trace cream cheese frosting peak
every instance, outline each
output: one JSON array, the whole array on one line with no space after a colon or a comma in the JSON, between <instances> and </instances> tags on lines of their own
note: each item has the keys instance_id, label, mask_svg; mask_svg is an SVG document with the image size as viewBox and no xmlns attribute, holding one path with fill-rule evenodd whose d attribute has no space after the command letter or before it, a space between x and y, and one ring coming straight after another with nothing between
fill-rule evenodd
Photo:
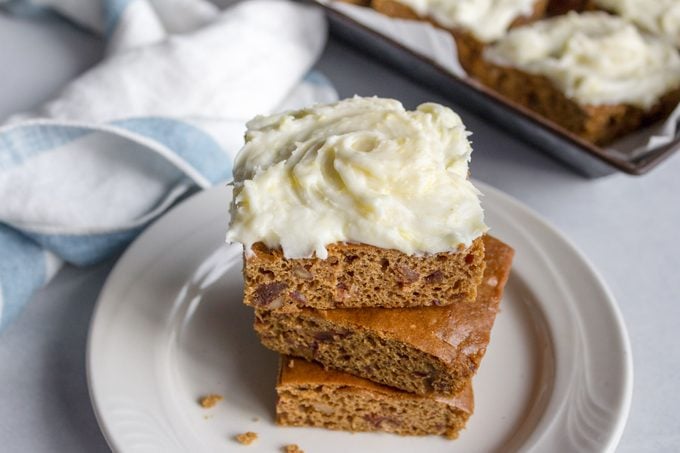
<instances>
[{"instance_id":1,"label":"cream cheese frosting peak","mask_svg":"<svg viewBox=\"0 0 680 453\"><path fill-rule=\"evenodd\" d=\"M269 248L281 248L286 258L327 257L326 245L338 242L362 243L412 254L452 251L469 244L486 231L478 191L467 178L471 148L466 130L459 116L450 109L434 103L423 104L408 112L397 100L355 97L334 103L257 118L249 122L245 145L236 157L234 173L234 195L227 241L244 243L247 252L255 242L262 242Z\"/></svg>"},{"instance_id":2,"label":"cream cheese frosting peak","mask_svg":"<svg viewBox=\"0 0 680 453\"><path fill-rule=\"evenodd\" d=\"M502 37L514 21L519 17L531 15L536 5L536 0L397 0L398 2L408 6L421 17L430 17L443 26L451 28L463 28L471 33L482 42L490 42Z\"/></svg>"},{"instance_id":3,"label":"cream cheese frosting peak","mask_svg":"<svg viewBox=\"0 0 680 453\"><path fill-rule=\"evenodd\" d=\"M680 87L680 55L672 45L656 37L642 33L626 20L602 12L573 13L514 29L503 39L486 50L484 55L486 59L498 65L516 67L526 72L545 76L569 97L584 105L626 104L648 109L658 102L663 95Z\"/></svg>"}]
</instances>

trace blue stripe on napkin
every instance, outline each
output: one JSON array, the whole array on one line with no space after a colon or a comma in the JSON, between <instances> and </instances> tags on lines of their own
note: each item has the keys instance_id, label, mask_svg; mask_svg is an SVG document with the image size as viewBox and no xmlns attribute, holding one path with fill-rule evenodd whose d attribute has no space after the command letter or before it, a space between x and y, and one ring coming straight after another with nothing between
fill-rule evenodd
<instances>
[{"instance_id":1,"label":"blue stripe on napkin","mask_svg":"<svg viewBox=\"0 0 680 453\"><path fill-rule=\"evenodd\" d=\"M104 20L104 31L106 37L110 37L113 33L124 11L133 0L104 0L103 4Z\"/></svg>"},{"instance_id":2,"label":"blue stripe on napkin","mask_svg":"<svg viewBox=\"0 0 680 453\"><path fill-rule=\"evenodd\" d=\"M18 165L44 152L48 152L90 133L89 129L81 127L33 124L12 128L0 134L0 169L7 169L13 166Z\"/></svg>"},{"instance_id":3,"label":"blue stripe on napkin","mask_svg":"<svg viewBox=\"0 0 680 453\"><path fill-rule=\"evenodd\" d=\"M144 224L124 231L97 234L79 235L54 235L27 233L34 241L57 255L66 262L79 266L86 266L95 264L123 250L148 224Z\"/></svg>"},{"instance_id":4,"label":"blue stripe on napkin","mask_svg":"<svg viewBox=\"0 0 680 453\"><path fill-rule=\"evenodd\" d=\"M2 297L2 305L0 309L0 330L13 319L14 319L34 291L45 282L45 252L40 246L25 236L10 228L0 223L0 249L2 255L0 259L0 289Z\"/></svg>"},{"instance_id":5,"label":"blue stripe on napkin","mask_svg":"<svg viewBox=\"0 0 680 453\"><path fill-rule=\"evenodd\" d=\"M227 179L231 176L232 165L231 156L225 152L209 134L187 123L173 119L158 117L144 117L115 121L111 124L125 129L148 138L165 146L172 151L206 178L213 184Z\"/></svg>"}]
</instances>

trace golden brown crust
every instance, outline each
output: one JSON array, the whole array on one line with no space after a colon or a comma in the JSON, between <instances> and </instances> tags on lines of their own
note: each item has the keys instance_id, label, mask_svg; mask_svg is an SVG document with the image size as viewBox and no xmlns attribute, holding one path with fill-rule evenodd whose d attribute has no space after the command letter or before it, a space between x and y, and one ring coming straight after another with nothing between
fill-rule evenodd
<instances>
[{"instance_id":1,"label":"golden brown crust","mask_svg":"<svg viewBox=\"0 0 680 453\"><path fill-rule=\"evenodd\" d=\"M474 401L471 380L466 383L461 391L453 396L424 396L406 392L340 371L323 368L320 364L303 359L282 355L280 361L279 374L277 388L287 386L324 385L340 387L346 386L355 389L361 389L371 392L385 395L396 400L403 399L425 399L434 398L439 402L469 413L474 411Z\"/></svg>"},{"instance_id":2,"label":"golden brown crust","mask_svg":"<svg viewBox=\"0 0 680 453\"><path fill-rule=\"evenodd\" d=\"M377 11L388 16L397 18L427 21L437 27L445 29L451 33L456 44L458 54L458 58L462 67L470 74L475 73L475 68L481 59L485 44L474 36L471 32L462 28L450 28L440 25L434 19L426 17L421 17L409 7L395 0L371 0L371 7ZM510 27L511 28L532 22L544 16L548 0L536 0L533 12L530 15L517 17L512 23Z\"/></svg>"},{"instance_id":3,"label":"golden brown crust","mask_svg":"<svg viewBox=\"0 0 680 453\"><path fill-rule=\"evenodd\" d=\"M255 328L265 346L278 352L317 361L329 368L347 372L380 383L419 394L453 395L462 389L466 382L476 371L485 352L505 284L508 278L513 254L512 248L489 236L485 236L486 268L475 303L458 303L443 307L398 308L389 310L376 308L323 310L306 309L290 313L256 309Z\"/></svg>"},{"instance_id":4,"label":"golden brown crust","mask_svg":"<svg viewBox=\"0 0 680 453\"><path fill-rule=\"evenodd\" d=\"M255 308L282 311L296 311L303 308L328 309L347 308L384 307L389 308L440 305L446 305L456 302L473 302L482 276L484 264L484 243L479 237L472 245L463 251L422 256L411 256L396 250L389 250L365 244L332 244L327 247L328 259L286 259L280 250L272 250L259 243L252 246L253 255L245 257L244 276L244 303Z\"/></svg>"},{"instance_id":5,"label":"golden brown crust","mask_svg":"<svg viewBox=\"0 0 680 453\"><path fill-rule=\"evenodd\" d=\"M301 426L311 426L352 431L386 431L403 435L444 435L453 439L464 426L473 409L473 398L472 387L470 381L457 396L446 399L420 396L377 384L345 373L324 370L320 365L303 360L283 356L277 388L277 422L282 425Z\"/></svg>"},{"instance_id":6,"label":"golden brown crust","mask_svg":"<svg viewBox=\"0 0 680 453\"><path fill-rule=\"evenodd\" d=\"M618 138L668 115L680 102L680 89L667 93L649 110L626 104L604 105L581 105L568 97L545 76L530 74L516 68L501 66L488 62L478 65L475 75L482 83L513 101L540 114L544 117L589 142L599 145L606 145Z\"/></svg>"}]
</instances>

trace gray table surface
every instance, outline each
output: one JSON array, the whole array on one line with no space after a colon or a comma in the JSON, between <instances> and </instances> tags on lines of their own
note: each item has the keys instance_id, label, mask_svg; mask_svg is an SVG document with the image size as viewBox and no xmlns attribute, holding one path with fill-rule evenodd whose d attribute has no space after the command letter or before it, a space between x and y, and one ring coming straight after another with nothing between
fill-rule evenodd
<instances>
[{"instance_id":1,"label":"gray table surface","mask_svg":"<svg viewBox=\"0 0 680 453\"><path fill-rule=\"evenodd\" d=\"M498 188L526 203L562 231L586 254L607 282L621 307L630 335L634 356L635 382L631 414L618 450L622 452L664 452L680 450L680 332L680 242L677 238L680 222L680 154L674 157L650 174L640 178L619 175L597 180L585 179L480 118L467 113L465 106L453 105L474 133L473 176ZM109 450L99 430L90 405L85 376L85 341L94 302L115 260L87 269L64 268L48 286L39 292L21 317L0 336L0 452L105 451ZM104 43L61 22L15 19L0 15L0 119L15 111L26 110L49 98L67 81L99 60ZM423 101L451 102L332 39L317 66L333 81L342 97L355 94L393 97L402 100L410 108Z\"/></svg>"}]
</instances>

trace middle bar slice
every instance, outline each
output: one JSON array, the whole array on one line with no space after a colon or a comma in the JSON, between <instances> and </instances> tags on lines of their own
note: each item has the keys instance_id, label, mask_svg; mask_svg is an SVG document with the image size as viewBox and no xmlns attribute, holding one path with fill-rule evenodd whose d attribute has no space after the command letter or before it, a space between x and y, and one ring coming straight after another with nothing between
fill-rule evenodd
<instances>
[{"instance_id":1,"label":"middle bar slice","mask_svg":"<svg viewBox=\"0 0 680 453\"><path fill-rule=\"evenodd\" d=\"M474 303L457 303L444 307L345 309L323 310L307 309L291 312L256 309L255 327L264 346L278 352L319 362L327 368L343 371L386 385L422 395L430 394L453 395L462 390L468 380L476 371L485 352L505 284L508 278L514 252L511 247L490 236L484 236L486 269Z\"/></svg>"}]
</instances>

